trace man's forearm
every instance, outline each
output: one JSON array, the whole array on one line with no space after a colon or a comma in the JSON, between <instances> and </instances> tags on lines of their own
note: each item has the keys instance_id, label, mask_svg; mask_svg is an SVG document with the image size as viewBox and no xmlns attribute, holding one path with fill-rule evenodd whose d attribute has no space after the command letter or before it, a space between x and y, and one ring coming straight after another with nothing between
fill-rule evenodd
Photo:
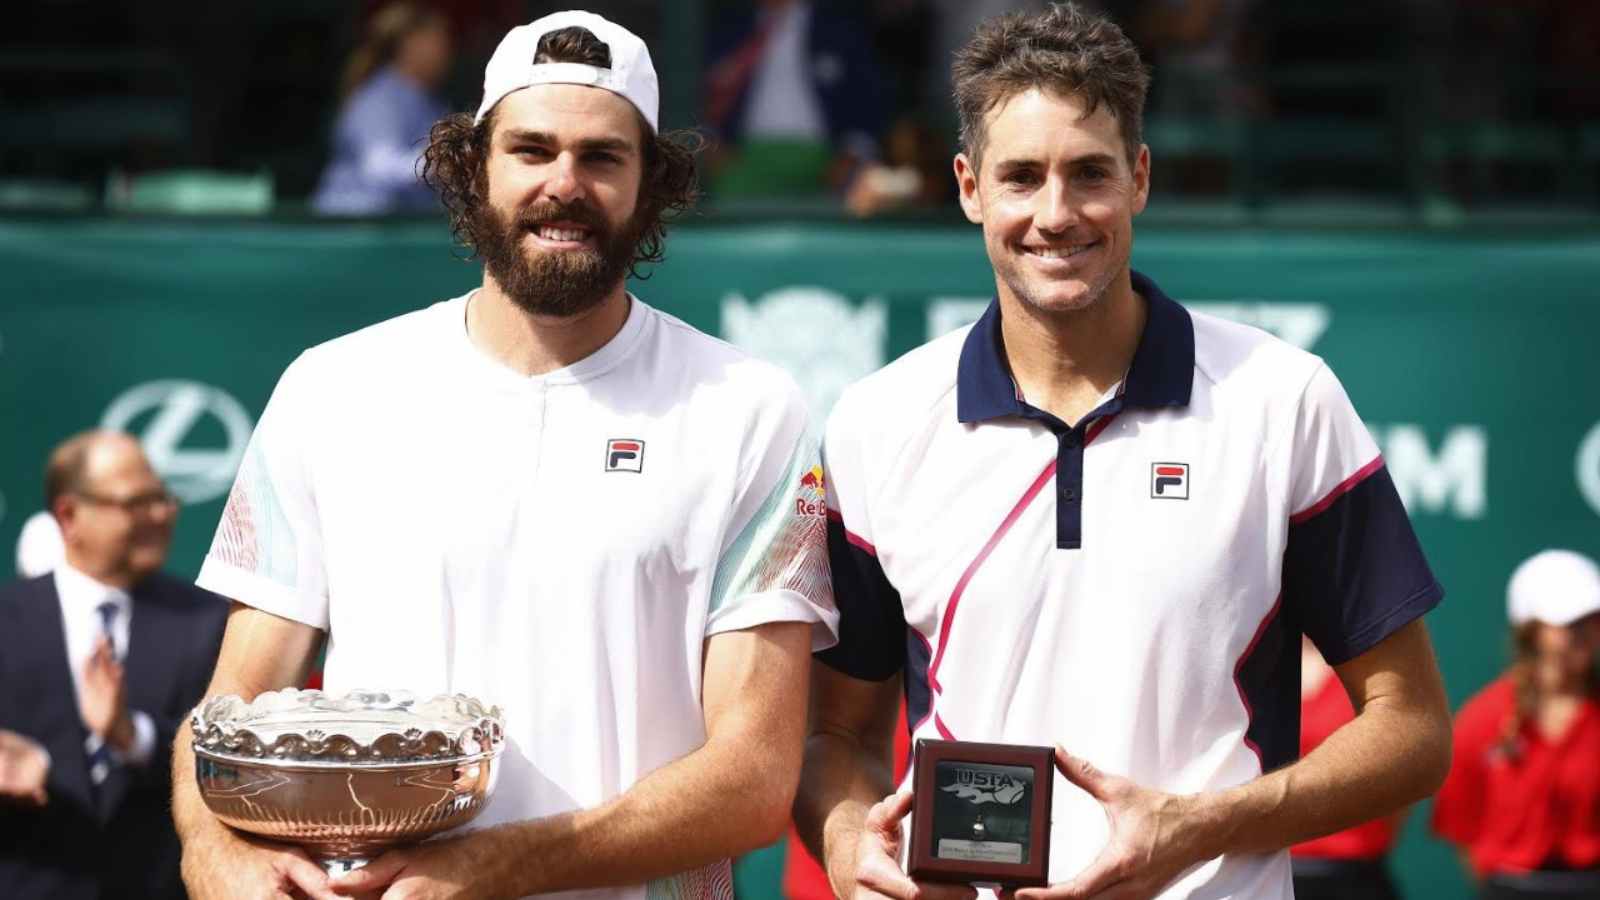
<instances>
[{"instance_id":1,"label":"man's forearm","mask_svg":"<svg viewBox=\"0 0 1600 900\"><path fill-rule=\"evenodd\" d=\"M182 843L188 844L193 837L208 830L226 828L211 813L200 796L195 776L192 743L192 733L188 724L184 723L178 729L171 756L172 804L172 813L175 829Z\"/></svg>"},{"instance_id":2,"label":"man's forearm","mask_svg":"<svg viewBox=\"0 0 1600 900\"><path fill-rule=\"evenodd\" d=\"M796 785L792 755L748 741L713 742L650 774L616 798L598 807L494 828L463 842L466 847L476 844L486 871L492 871L496 894L519 895L640 883L713 864L771 843L783 835Z\"/></svg>"},{"instance_id":3,"label":"man's forearm","mask_svg":"<svg viewBox=\"0 0 1600 900\"><path fill-rule=\"evenodd\" d=\"M1434 793L1449 768L1449 721L1419 709L1396 708L1375 701L1299 762L1228 790L1186 799L1195 805L1193 820L1205 848L1201 859L1223 854L1274 852L1300 842L1380 818Z\"/></svg>"},{"instance_id":4,"label":"man's forearm","mask_svg":"<svg viewBox=\"0 0 1600 900\"><path fill-rule=\"evenodd\" d=\"M824 863L836 894L853 882L853 872L849 871L868 810L893 790L893 772L888 760L864 747L855 737L819 731L808 739L799 793L794 808L794 820L801 839L816 858Z\"/></svg>"}]
</instances>

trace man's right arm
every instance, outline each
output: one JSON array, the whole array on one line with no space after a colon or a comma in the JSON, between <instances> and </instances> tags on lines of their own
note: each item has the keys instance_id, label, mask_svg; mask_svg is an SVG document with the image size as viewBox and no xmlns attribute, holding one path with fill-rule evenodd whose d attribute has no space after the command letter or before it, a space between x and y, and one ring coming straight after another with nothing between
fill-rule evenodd
<instances>
[{"instance_id":1,"label":"man's right arm","mask_svg":"<svg viewBox=\"0 0 1600 900\"><path fill-rule=\"evenodd\" d=\"M858 900L887 897L896 900L967 900L977 895L970 886L921 884L911 880L900 868L900 823L912 807L909 793L893 794L893 730L897 724L900 677L873 682L848 676L819 661L812 666L812 701L809 732L794 816L798 832L809 850L823 863L836 896Z\"/></svg>"},{"instance_id":2,"label":"man's right arm","mask_svg":"<svg viewBox=\"0 0 1600 900\"><path fill-rule=\"evenodd\" d=\"M900 821L909 809L910 795L890 795L894 788L894 730L905 661L906 625L901 598L878 559L863 486L876 483L861 454L862 443L881 444L854 423L877 418L857 406L848 390L831 415L822 456L826 494L828 555L834 598L839 616L838 644L813 657L808 735L793 817L802 840L825 868L836 895L847 898L973 896L972 889L916 885L899 869Z\"/></svg>"},{"instance_id":3,"label":"man's right arm","mask_svg":"<svg viewBox=\"0 0 1600 900\"><path fill-rule=\"evenodd\" d=\"M868 810L893 791L893 729L896 723L899 677L877 682L853 678L817 661L811 668L811 714L801 779L793 814L799 835L816 859L823 862L836 895L849 898L854 892L856 852Z\"/></svg>"},{"instance_id":4,"label":"man's right arm","mask_svg":"<svg viewBox=\"0 0 1600 900\"><path fill-rule=\"evenodd\" d=\"M295 885L311 896L333 897L321 868L297 849L244 837L216 819L205 805L196 785L191 729L186 722L179 728L173 749L173 819L183 847L182 873L190 894L197 897L213 896L216 889L232 885L250 885L253 890L264 880L283 890ZM322 639L321 630L236 603L232 607L216 667L206 697L233 693L249 701L262 692L303 684Z\"/></svg>"}]
</instances>

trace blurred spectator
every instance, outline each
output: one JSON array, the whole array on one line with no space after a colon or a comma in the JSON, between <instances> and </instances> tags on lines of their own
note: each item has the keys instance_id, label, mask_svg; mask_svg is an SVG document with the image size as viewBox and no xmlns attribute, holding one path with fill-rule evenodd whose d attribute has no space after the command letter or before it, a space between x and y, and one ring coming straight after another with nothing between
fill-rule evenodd
<instances>
[{"instance_id":1,"label":"blurred spectator","mask_svg":"<svg viewBox=\"0 0 1600 900\"><path fill-rule=\"evenodd\" d=\"M924 0L935 8L935 26L932 31L933 44L930 53L932 62L928 70L929 81L927 91L929 97L936 101L931 112L943 118L936 125L953 136L956 130L956 115L952 101L951 62L956 51L970 39L978 24L996 16L1012 12L1033 12L1043 10L1047 0ZM1094 3L1081 3L1083 7L1093 9L1102 5Z\"/></svg>"},{"instance_id":2,"label":"blurred spectator","mask_svg":"<svg viewBox=\"0 0 1600 900\"><path fill-rule=\"evenodd\" d=\"M1600 745L1600 689L1595 656L1600 647L1600 570L1591 559L1570 551L1552 550L1537 554L1516 568L1508 588L1508 615L1513 631L1515 659L1507 673L1469 700L1456 717L1452 771L1436 799L1433 828L1458 846L1472 872L1481 880L1483 898L1600 898Z\"/></svg>"},{"instance_id":3,"label":"blurred spectator","mask_svg":"<svg viewBox=\"0 0 1600 900\"><path fill-rule=\"evenodd\" d=\"M1137 14L1133 30L1142 52L1149 53L1157 75L1152 83L1151 111L1164 115L1236 116L1260 103L1240 74L1239 55L1245 20L1254 0L1150 0Z\"/></svg>"},{"instance_id":4,"label":"blurred spectator","mask_svg":"<svg viewBox=\"0 0 1600 900\"><path fill-rule=\"evenodd\" d=\"M945 142L915 116L905 116L896 121L885 136L882 160L864 165L845 188L845 206L854 216L867 217L887 210L914 207L931 207L952 202L956 195L950 151Z\"/></svg>"},{"instance_id":5,"label":"blurred spectator","mask_svg":"<svg viewBox=\"0 0 1600 900\"><path fill-rule=\"evenodd\" d=\"M828 11L807 0L760 0L751 11L731 16L708 38L705 122L720 140L712 165L712 189L721 196L792 196L844 189L867 163L877 158L879 133L884 126L880 74L861 22Z\"/></svg>"},{"instance_id":6,"label":"blurred spectator","mask_svg":"<svg viewBox=\"0 0 1600 900\"><path fill-rule=\"evenodd\" d=\"M0 883L11 900L35 898L180 897L179 847L169 815L170 747L180 721L204 694L220 644L228 606L220 597L160 573L171 539L177 504L151 469L135 439L121 434L93 431L68 440L50 456L45 493L64 539L65 558L53 573L0 586Z\"/></svg>"},{"instance_id":7,"label":"blurred spectator","mask_svg":"<svg viewBox=\"0 0 1600 900\"><path fill-rule=\"evenodd\" d=\"M63 560L65 549L59 528L53 516L47 511L35 514L25 521L19 533L16 555L17 572L20 577L31 578L51 572Z\"/></svg>"},{"instance_id":8,"label":"blurred spectator","mask_svg":"<svg viewBox=\"0 0 1600 900\"><path fill-rule=\"evenodd\" d=\"M342 83L343 103L334 129L333 156L312 199L314 209L321 214L358 215L430 211L437 205L432 193L419 179L416 167L430 127L447 113L446 105L433 93L449 73L452 53L449 19L430 6L404 0L382 8L370 21L365 41L349 59Z\"/></svg>"},{"instance_id":9,"label":"blurred spectator","mask_svg":"<svg viewBox=\"0 0 1600 900\"><path fill-rule=\"evenodd\" d=\"M1376 820L1291 847L1295 900L1395 900L1399 895L1388 872L1387 859L1406 811L1389 818ZM1300 756L1306 756L1339 728L1354 719L1354 709L1342 682L1308 638L1302 638L1301 664L1301 725Z\"/></svg>"}]
</instances>

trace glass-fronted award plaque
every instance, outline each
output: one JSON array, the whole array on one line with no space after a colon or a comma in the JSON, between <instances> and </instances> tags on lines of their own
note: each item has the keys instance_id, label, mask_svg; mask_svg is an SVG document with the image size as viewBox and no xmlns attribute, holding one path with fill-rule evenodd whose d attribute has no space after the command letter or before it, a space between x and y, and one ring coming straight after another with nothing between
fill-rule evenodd
<instances>
[{"instance_id":1,"label":"glass-fronted award plaque","mask_svg":"<svg viewBox=\"0 0 1600 900\"><path fill-rule=\"evenodd\" d=\"M913 781L914 802L908 872L913 878L928 881L1026 886L1047 884L1054 752L1046 747L948 741L922 740L916 746Z\"/></svg>"}]
</instances>

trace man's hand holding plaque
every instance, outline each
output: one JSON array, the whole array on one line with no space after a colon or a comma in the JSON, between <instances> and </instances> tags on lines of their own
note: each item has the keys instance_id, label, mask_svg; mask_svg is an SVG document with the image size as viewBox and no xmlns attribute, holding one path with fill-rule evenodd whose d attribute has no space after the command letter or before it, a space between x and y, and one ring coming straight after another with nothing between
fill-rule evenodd
<instances>
[{"instance_id":1,"label":"man's hand holding plaque","mask_svg":"<svg viewBox=\"0 0 1600 900\"><path fill-rule=\"evenodd\" d=\"M1075 757L1058 745L1052 754L1055 765L1069 783L1089 794L1102 806L1111 829L1104 847L1089 865L1070 880L1046 887L1033 887L1004 895L1008 900L1077 900L1090 897L1120 900L1155 896L1192 865L1218 855L1216 829L1211 826L1217 818L1203 810L1206 795L1177 795L1146 788L1125 777L1105 773L1083 758Z\"/></svg>"}]
</instances>

